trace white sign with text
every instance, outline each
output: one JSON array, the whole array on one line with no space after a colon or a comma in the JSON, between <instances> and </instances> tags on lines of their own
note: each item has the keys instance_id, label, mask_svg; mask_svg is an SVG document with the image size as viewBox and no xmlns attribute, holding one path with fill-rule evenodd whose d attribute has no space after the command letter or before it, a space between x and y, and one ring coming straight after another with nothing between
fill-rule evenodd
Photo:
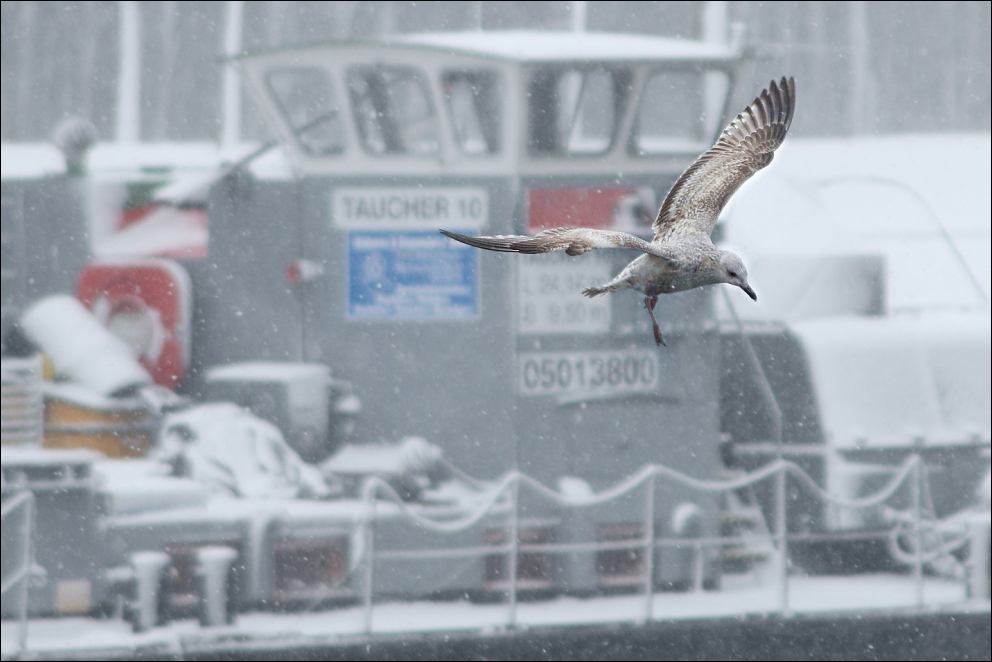
<instances>
[{"instance_id":1,"label":"white sign with text","mask_svg":"<svg viewBox=\"0 0 992 662\"><path fill-rule=\"evenodd\" d=\"M489 213L488 189L476 187L345 187L332 190L332 218L335 226L347 229L378 230L416 230L448 228L461 230L480 229L487 224Z\"/></svg>"},{"instance_id":2,"label":"white sign with text","mask_svg":"<svg viewBox=\"0 0 992 662\"><path fill-rule=\"evenodd\" d=\"M563 395L591 395L653 393L658 389L659 375L657 354L651 350L617 350L611 351L561 352L541 352L520 354L518 358L518 391L522 396Z\"/></svg>"},{"instance_id":3,"label":"white sign with text","mask_svg":"<svg viewBox=\"0 0 992 662\"><path fill-rule=\"evenodd\" d=\"M564 334L601 334L610 332L611 305L608 296L589 298L581 294L583 289L608 282L612 277L612 262L606 254L593 252L571 258L563 252L544 255L520 256L518 264L518 333L522 335L535 334L551 335Z\"/></svg>"}]
</instances>

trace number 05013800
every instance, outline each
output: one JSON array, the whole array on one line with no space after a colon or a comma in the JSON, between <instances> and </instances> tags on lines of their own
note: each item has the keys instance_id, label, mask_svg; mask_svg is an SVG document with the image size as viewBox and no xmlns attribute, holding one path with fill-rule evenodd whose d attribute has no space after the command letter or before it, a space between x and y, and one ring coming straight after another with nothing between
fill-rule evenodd
<instances>
[{"instance_id":1,"label":"number 05013800","mask_svg":"<svg viewBox=\"0 0 992 662\"><path fill-rule=\"evenodd\" d=\"M628 350L624 351L540 353L529 353L518 356L518 386L520 394L529 396L555 395L567 393L615 391L620 392L653 392L658 386L658 363L656 354L649 350Z\"/></svg>"}]
</instances>

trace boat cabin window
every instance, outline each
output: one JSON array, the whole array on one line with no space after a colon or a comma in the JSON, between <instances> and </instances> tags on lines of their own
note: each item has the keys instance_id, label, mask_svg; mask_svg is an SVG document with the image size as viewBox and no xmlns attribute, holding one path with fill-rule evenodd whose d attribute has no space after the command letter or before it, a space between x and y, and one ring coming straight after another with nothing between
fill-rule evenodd
<instances>
[{"instance_id":1,"label":"boat cabin window","mask_svg":"<svg viewBox=\"0 0 992 662\"><path fill-rule=\"evenodd\" d=\"M448 109L456 142L463 153L470 155L497 154L501 149L501 93L497 74L492 71L482 71L461 70L444 72L442 81L444 96Z\"/></svg>"},{"instance_id":2,"label":"boat cabin window","mask_svg":"<svg viewBox=\"0 0 992 662\"><path fill-rule=\"evenodd\" d=\"M631 79L629 72L581 68L537 71L532 79L529 92L530 120L529 148L532 153L565 156L602 154L609 150L614 141Z\"/></svg>"},{"instance_id":3,"label":"boat cabin window","mask_svg":"<svg viewBox=\"0 0 992 662\"><path fill-rule=\"evenodd\" d=\"M329 75L325 71L314 68L290 68L274 70L268 74L267 83L299 145L307 153L321 156L341 153L344 148L345 132L340 113L339 99Z\"/></svg>"},{"instance_id":4,"label":"boat cabin window","mask_svg":"<svg viewBox=\"0 0 992 662\"><path fill-rule=\"evenodd\" d=\"M391 66L353 67L347 76L355 121L362 146L370 154L404 154L425 155L436 154L440 148L437 115L424 80L414 69Z\"/></svg>"},{"instance_id":5,"label":"boat cabin window","mask_svg":"<svg viewBox=\"0 0 992 662\"><path fill-rule=\"evenodd\" d=\"M724 103L729 90L729 78L726 73L717 71L663 70L650 75L643 89L631 138L631 151L638 155L653 155L677 152L700 152L711 145L722 118Z\"/></svg>"}]
</instances>

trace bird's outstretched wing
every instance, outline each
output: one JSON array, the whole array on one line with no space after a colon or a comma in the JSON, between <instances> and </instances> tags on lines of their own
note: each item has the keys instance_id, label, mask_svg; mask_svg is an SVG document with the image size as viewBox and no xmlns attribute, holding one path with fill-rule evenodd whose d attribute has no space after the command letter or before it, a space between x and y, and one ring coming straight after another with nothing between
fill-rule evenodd
<instances>
[{"instance_id":1,"label":"bird's outstretched wing","mask_svg":"<svg viewBox=\"0 0 992 662\"><path fill-rule=\"evenodd\" d=\"M575 256L597 248L617 248L635 250L647 253L663 258L668 257L660 246L649 243L633 235L621 232L587 228L556 228L544 231L534 236L518 235L472 236L455 233L441 229L441 233L455 240L468 245L492 251L538 254L564 250L569 256Z\"/></svg>"},{"instance_id":2,"label":"bird's outstretched wing","mask_svg":"<svg viewBox=\"0 0 992 662\"><path fill-rule=\"evenodd\" d=\"M712 231L723 207L736 190L756 172L772 161L774 151L782 142L791 124L795 106L796 89L794 79L783 77L779 83L772 81L766 89L726 127L713 147L702 154L678 179L668 194L653 225L655 242L663 242L672 237L702 233L708 236Z\"/></svg>"}]
</instances>

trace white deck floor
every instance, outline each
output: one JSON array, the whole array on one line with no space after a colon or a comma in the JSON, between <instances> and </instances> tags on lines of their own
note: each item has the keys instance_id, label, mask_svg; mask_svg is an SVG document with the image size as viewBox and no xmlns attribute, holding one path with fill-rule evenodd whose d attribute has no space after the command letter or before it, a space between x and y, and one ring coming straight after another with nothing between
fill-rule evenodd
<instances>
[{"instance_id":1,"label":"white deck floor","mask_svg":"<svg viewBox=\"0 0 992 662\"><path fill-rule=\"evenodd\" d=\"M28 649L31 656L50 657L61 656L116 657L139 649L176 652L224 647L248 649L332 645L337 642L353 642L365 636L365 613L360 605L317 612L284 614L256 613L239 614L235 625L202 629L196 620L183 620L136 635L125 621L81 618L40 619L29 621ZM923 583L923 605L918 604L917 586L912 577L888 575L866 575L849 577L790 577L789 599L791 615L991 612L990 600L968 600L962 583L928 577ZM508 604L476 604L465 601L444 602L387 602L374 606L372 636L393 636L408 633L480 633L500 631L508 624ZM722 591L656 594L652 603L652 621L685 620L781 614L781 593L776 585L756 587L753 578L729 577ZM574 626L644 621L646 610L645 596L621 596L583 599L567 598L519 603L516 616L518 628ZM4 659L17 655L19 624L15 621L2 621L2 652Z\"/></svg>"}]
</instances>

